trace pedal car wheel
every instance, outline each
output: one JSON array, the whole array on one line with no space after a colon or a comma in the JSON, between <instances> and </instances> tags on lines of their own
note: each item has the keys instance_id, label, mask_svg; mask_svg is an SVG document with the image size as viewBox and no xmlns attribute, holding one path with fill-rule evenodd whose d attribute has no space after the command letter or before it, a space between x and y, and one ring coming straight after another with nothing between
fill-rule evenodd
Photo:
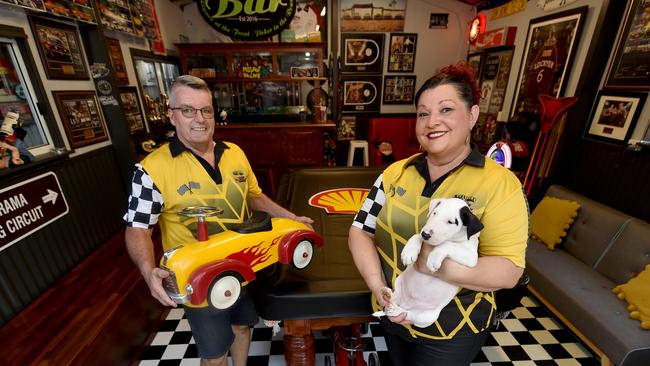
<instances>
[{"instance_id":1,"label":"pedal car wheel","mask_svg":"<svg viewBox=\"0 0 650 366\"><path fill-rule=\"evenodd\" d=\"M379 360L377 353L373 353L375 352L371 353L370 353L368 357L368 366L378 366L380 365Z\"/></svg>"},{"instance_id":2,"label":"pedal car wheel","mask_svg":"<svg viewBox=\"0 0 650 366\"><path fill-rule=\"evenodd\" d=\"M216 309L227 309L237 302L241 293L241 284L239 279L235 276L231 274L223 274L215 279L211 285L208 298L208 303Z\"/></svg>"},{"instance_id":3,"label":"pedal car wheel","mask_svg":"<svg viewBox=\"0 0 650 366\"><path fill-rule=\"evenodd\" d=\"M311 261L313 257L313 246L311 242L307 240L303 240L298 243L293 252L292 259L292 263L297 269L302 269L308 266Z\"/></svg>"}]
</instances>

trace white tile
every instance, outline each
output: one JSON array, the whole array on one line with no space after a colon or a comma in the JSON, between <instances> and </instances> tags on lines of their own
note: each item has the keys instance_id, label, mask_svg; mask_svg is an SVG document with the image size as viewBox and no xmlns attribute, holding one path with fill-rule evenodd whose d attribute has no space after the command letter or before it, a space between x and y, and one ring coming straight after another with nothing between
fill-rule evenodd
<instances>
[{"instance_id":1,"label":"white tile","mask_svg":"<svg viewBox=\"0 0 650 366\"><path fill-rule=\"evenodd\" d=\"M575 359L557 359L555 360L554 360L558 365L559 366L580 366L580 363Z\"/></svg>"},{"instance_id":2,"label":"white tile","mask_svg":"<svg viewBox=\"0 0 650 366\"><path fill-rule=\"evenodd\" d=\"M139 366L157 366L159 362L159 360L143 360L145 361L140 361Z\"/></svg>"},{"instance_id":3,"label":"white tile","mask_svg":"<svg viewBox=\"0 0 650 366\"><path fill-rule=\"evenodd\" d=\"M488 362L483 362L479 363L471 363L470 366L491 366L492 364Z\"/></svg>"},{"instance_id":4,"label":"white tile","mask_svg":"<svg viewBox=\"0 0 650 366\"><path fill-rule=\"evenodd\" d=\"M190 340L189 344L196 344L194 337L192 336Z\"/></svg>"},{"instance_id":5,"label":"white tile","mask_svg":"<svg viewBox=\"0 0 650 366\"><path fill-rule=\"evenodd\" d=\"M166 318L168 320L177 320L182 319L182 318L184 314L184 310L181 308L171 308Z\"/></svg>"},{"instance_id":6,"label":"white tile","mask_svg":"<svg viewBox=\"0 0 650 366\"><path fill-rule=\"evenodd\" d=\"M565 343L567 344L562 344L562 345L572 357L577 358L579 358L592 357L591 353L584 347L581 344L577 343Z\"/></svg>"},{"instance_id":7,"label":"white tile","mask_svg":"<svg viewBox=\"0 0 650 366\"><path fill-rule=\"evenodd\" d=\"M526 307L530 307L539 306L539 303L535 300L532 298L528 296L524 296L521 301L521 304Z\"/></svg>"},{"instance_id":8,"label":"white tile","mask_svg":"<svg viewBox=\"0 0 650 366\"><path fill-rule=\"evenodd\" d=\"M552 359L551 357L541 345L535 345L523 345L521 346L528 355L532 360L548 360Z\"/></svg>"},{"instance_id":9,"label":"white tile","mask_svg":"<svg viewBox=\"0 0 650 366\"><path fill-rule=\"evenodd\" d=\"M269 361L268 366L286 366L284 355L272 355L269 357Z\"/></svg>"},{"instance_id":10,"label":"white tile","mask_svg":"<svg viewBox=\"0 0 650 366\"><path fill-rule=\"evenodd\" d=\"M171 339L174 334L174 332L158 332L154 337L154 338L151 343L152 346L163 345L168 345Z\"/></svg>"},{"instance_id":11,"label":"white tile","mask_svg":"<svg viewBox=\"0 0 650 366\"><path fill-rule=\"evenodd\" d=\"M492 332L492 336L494 337L497 342L499 346L505 346L518 345L518 342L510 332Z\"/></svg>"},{"instance_id":12,"label":"white tile","mask_svg":"<svg viewBox=\"0 0 650 366\"><path fill-rule=\"evenodd\" d=\"M180 364L180 366L200 366L200 358L192 358L188 359L183 359Z\"/></svg>"},{"instance_id":13,"label":"white tile","mask_svg":"<svg viewBox=\"0 0 650 366\"><path fill-rule=\"evenodd\" d=\"M512 361L513 366L536 366L536 364L534 361L528 360L522 360L520 361Z\"/></svg>"},{"instance_id":14,"label":"white tile","mask_svg":"<svg viewBox=\"0 0 650 366\"><path fill-rule=\"evenodd\" d=\"M537 321L547 330L556 330L564 328L560 325L560 323L559 322L552 318L545 317L543 318L537 318Z\"/></svg>"},{"instance_id":15,"label":"white tile","mask_svg":"<svg viewBox=\"0 0 650 366\"><path fill-rule=\"evenodd\" d=\"M177 325L176 331L191 331L191 329L189 323L187 319L182 319L178 322L180 323Z\"/></svg>"},{"instance_id":16,"label":"white tile","mask_svg":"<svg viewBox=\"0 0 650 366\"><path fill-rule=\"evenodd\" d=\"M512 310L512 314L515 315L516 318L521 319L529 319L534 318L534 317L527 308L523 307L519 307Z\"/></svg>"},{"instance_id":17,"label":"white tile","mask_svg":"<svg viewBox=\"0 0 650 366\"><path fill-rule=\"evenodd\" d=\"M555 344L559 343L557 340L549 331L545 330L538 330L534 331L530 331L530 334L536 339L539 344Z\"/></svg>"},{"instance_id":18,"label":"white tile","mask_svg":"<svg viewBox=\"0 0 650 366\"><path fill-rule=\"evenodd\" d=\"M269 341L254 341L250 343L249 352L248 354L251 356L260 356L269 355L271 346L271 342Z\"/></svg>"},{"instance_id":19,"label":"white tile","mask_svg":"<svg viewBox=\"0 0 650 366\"><path fill-rule=\"evenodd\" d=\"M493 362L510 361L510 359L502 348L498 346L485 346L481 348L483 352L490 362Z\"/></svg>"},{"instance_id":20,"label":"white tile","mask_svg":"<svg viewBox=\"0 0 650 366\"><path fill-rule=\"evenodd\" d=\"M511 332L516 331L526 331L526 329L520 321L516 319L502 319L501 323L507 330Z\"/></svg>"},{"instance_id":21,"label":"white tile","mask_svg":"<svg viewBox=\"0 0 650 366\"><path fill-rule=\"evenodd\" d=\"M378 351L387 351L387 346L384 337L373 337L373 341L375 346L375 350Z\"/></svg>"},{"instance_id":22,"label":"white tile","mask_svg":"<svg viewBox=\"0 0 650 366\"><path fill-rule=\"evenodd\" d=\"M188 345L186 344L177 344L179 345L173 344L175 345L170 345L166 347L165 351L161 357L161 360L172 359L183 359L183 357L187 349Z\"/></svg>"}]
</instances>

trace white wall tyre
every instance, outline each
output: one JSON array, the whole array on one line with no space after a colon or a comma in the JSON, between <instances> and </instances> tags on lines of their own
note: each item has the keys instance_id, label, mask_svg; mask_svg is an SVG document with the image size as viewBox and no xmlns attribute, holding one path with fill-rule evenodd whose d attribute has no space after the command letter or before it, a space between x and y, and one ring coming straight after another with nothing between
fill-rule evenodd
<instances>
[{"instance_id":1,"label":"white wall tyre","mask_svg":"<svg viewBox=\"0 0 650 366\"><path fill-rule=\"evenodd\" d=\"M293 252L292 257L292 264L298 269L303 269L308 266L311 261L313 257L314 251L313 246L311 242L307 240L301 240L296 246Z\"/></svg>"},{"instance_id":2,"label":"white wall tyre","mask_svg":"<svg viewBox=\"0 0 650 366\"><path fill-rule=\"evenodd\" d=\"M328 354L326 357L325 355L324 361L324 365L327 366L332 366L332 362L330 357Z\"/></svg>"},{"instance_id":3,"label":"white wall tyre","mask_svg":"<svg viewBox=\"0 0 650 366\"><path fill-rule=\"evenodd\" d=\"M213 282L210 287L208 295L208 303L213 307L221 310L229 308L237 302L241 294L241 282L237 277L231 274L224 274L217 277Z\"/></svg>"}]
</instances>

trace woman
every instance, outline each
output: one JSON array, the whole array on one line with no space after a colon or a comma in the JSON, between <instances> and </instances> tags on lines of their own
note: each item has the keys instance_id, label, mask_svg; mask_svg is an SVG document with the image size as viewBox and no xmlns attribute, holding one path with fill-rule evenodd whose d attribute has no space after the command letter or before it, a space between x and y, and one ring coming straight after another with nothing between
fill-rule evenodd
<instances>
[{"instance_id":1,"label":"woman","mask_svg":"<svg viewBox=\"0 0 650 366\"><path fill-rule=\"evenodd\" d=\"M444 309L435 323L428 328L418 328L405 321L405 314L382 320L387 344L394 365L469 365L485 341L495 313L494 290L514 287L523 272L528 229L528 207L519 180L509 171L470 147L470 131L478 119L480 94L471 66L461 63L442 68L422 86L416 95L417 116L415 132L423 152L390 165L379 177L371 189L349 232L349 246L356 265L372 293L375 310L386 307L396 276L405 269L400 259L400 253L407 240L424 225L430 199L452 197L464 198L484 225L479 240L479 260L476 267L470 268L446 259L438 272L432 273L426 268L426 259L432 247L424 244L415 267L419 270L458 286L460 291Z\"/></svg>"}]
</instances>

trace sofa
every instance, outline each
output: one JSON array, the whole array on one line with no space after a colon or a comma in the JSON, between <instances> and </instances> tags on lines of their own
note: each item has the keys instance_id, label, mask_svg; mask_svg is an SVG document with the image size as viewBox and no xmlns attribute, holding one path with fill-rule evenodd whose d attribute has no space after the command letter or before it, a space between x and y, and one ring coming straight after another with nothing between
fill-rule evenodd
<instances>
[{"instance_id":1,"label":"sofa","mask_svg":"<svg viewBox=\"0 0 650 366\"><path fill-rule=\"evenodd\" d=\"M415 136L415 118L401 117L378 117L376 118L370 118L368 122L368 138L370 166L378 166L385 165L387 162L382 159L382 154L379 150L380 143L389 143L392 148L392 153L394 161L401 160L419 152L419 144Z\"/></svg>"},{"instance_id":2,"label":"sofa","mask_svg":"<svg viewBox=\"0 0 650 366\"><path fill-rule=\"evenodd\" d=\"M561 243L552 250L538 240L530 238L526 256L526 271L530 278L529 289L561 319L601 357L602 365L635 366L650 365L650 331L641 329L639 320L630 319L627 302L618 299L612 290L617 285L626 283L643 269L650 261L650 225L646 223L572 191L560 185L552 185L544 195L578 202L581 207Z\"/></svg>"}]
</instances>

